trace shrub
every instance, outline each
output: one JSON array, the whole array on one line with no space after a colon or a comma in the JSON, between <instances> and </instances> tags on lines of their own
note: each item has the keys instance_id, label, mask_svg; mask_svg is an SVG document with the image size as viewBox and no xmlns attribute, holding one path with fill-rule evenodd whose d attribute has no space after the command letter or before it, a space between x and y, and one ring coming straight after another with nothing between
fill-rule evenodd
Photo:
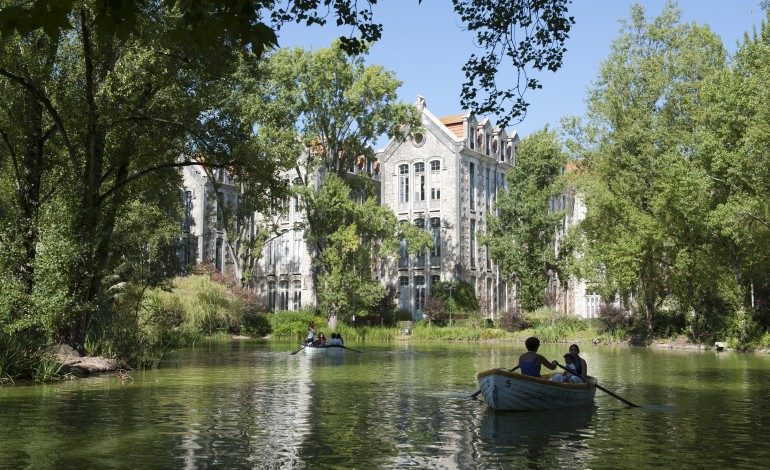
<instances>
[{"instance_id":1,"label":"shrub","mask_svg":"<svg viewBox=\"0 0 770 470\"><path fill-rule=\"evenodd\" d=\"M628 328L631 324L630 317L626 311L614 305L606 304L599 309L598 316L600 323L600 328L599 333L608 333L613 334L620 330Z\"/></svg>"},{"instance_id":2,"label":"shrub","mask_svg":"<svg viewBox=\"0 0 770 470\"><path fill-rule=\"evenodd\" d=\"M523 316L520 308L516 306L509 306L509 308L501 314L497 322L500 328L510 332L523 330L530 327L530 323Z\"/></svg>"}]
</instances>

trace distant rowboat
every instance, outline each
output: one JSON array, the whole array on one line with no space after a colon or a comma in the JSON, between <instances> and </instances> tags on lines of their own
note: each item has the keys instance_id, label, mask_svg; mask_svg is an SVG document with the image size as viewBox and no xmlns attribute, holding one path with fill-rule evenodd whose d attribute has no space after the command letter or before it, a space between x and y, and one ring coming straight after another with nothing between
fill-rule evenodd
<instances>
[{"instance_id":1,"label":"distant rowboat","mask_svg":"<svg viewBox=\"0 0 770 470\"><path fill-rule=\"evenodd\" d=\"M316 346L310 345L304 348L305 353L311 355L318 355L322 354L339 356L340 355L344 355L346 348L343 346L336 345L332 345Z\"/></svg>"},{"instance_id":2,"label":"distant rowboat","mask_svg":"<svg viewBox=\"0 0 770 470\"><path fill-rule=\"evenodd\" d=\"M477 374L481 393L489 407L495 410L523 411L528 410L547 410L592 405L596 391L596 379L588 376L589 382L585 383L562 383L550 381L545 378L538 378L508 371L504 369L491 369Z\"/></svg>"}]
</instances>

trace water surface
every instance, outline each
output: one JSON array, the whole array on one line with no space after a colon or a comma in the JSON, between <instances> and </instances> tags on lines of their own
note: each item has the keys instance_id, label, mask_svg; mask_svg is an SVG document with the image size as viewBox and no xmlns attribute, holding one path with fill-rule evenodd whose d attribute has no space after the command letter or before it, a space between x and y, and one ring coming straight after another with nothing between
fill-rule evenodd
<instances>
[{"instance_id":1,"label":"water surface","mask_svg":"<svg viewBox=\"0 0 770 470\"><path fill-rule=\"evenodd\" d=\"M482 400L468 398L477 388L475 372L495 367L512 367L523 350L523 344L412 343L408 342L347 344L363 353L347 351L343 357L292 355L294 343L245 340L208 344L173 354L160 370L129 372L127 376L112 374L54 384L0 386L0 468L298 468L594 468L756 468L770 463L770 372L770 358L764 355L581 345L591 374L599 378L601 385L641 407L631 408L598 390L594 408L541 412L490 412ZM568 345L543 345L539 351L549 358L562 357Z\"/></svg>"}]
</instances>

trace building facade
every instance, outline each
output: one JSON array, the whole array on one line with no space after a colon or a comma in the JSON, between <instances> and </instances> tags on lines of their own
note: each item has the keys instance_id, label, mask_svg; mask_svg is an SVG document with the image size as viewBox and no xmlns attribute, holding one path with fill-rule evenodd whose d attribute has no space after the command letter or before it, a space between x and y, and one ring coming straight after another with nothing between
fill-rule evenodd
<instances>
[{"instance_id":1,"label":"building facade","mask_svg":"<svg viewBox=\"0 0 770 470\"><path fill-rule=\"evenodd\" d=\"M506 282L480 239L487 231L486 215L495 207L498 193L506 188L505 173L515 165L520 138L517 133L498 128L488 119L468 113L438 118L429 111L423 98L418 96L416 105L421 114L422 129L404 142L393 140L370 161L361 158L347 170L349 174L365 174L377 182L379 203L391 208L401 223L413 224L430 233L433 239L433 249L417 256L410 256L404 241L398 258L385 261L377 274L383 286L396 288L398 308L411 312L415 320L423 319L423 307L433 285L439 282L467 282L473 286L482 311L491 319L518 304L516 286ZM283 212L269 218L255 213L255 230L269 230L261 255L250 276L249 286L255 290L269 310L299 310L316 304L313 271L314 253L305 241L305 216L296 197L288 202ZM214 187L201 167L185 167L183 171L185 214L179 260L189 263L211 263L225 273L229 264L224 232L218 219L220 213ZM548 281L555 308L565 313L589 318L596 317L602 299L590 293L584 281L575 279L561 280L554 274ZM573 190L551 201L551 211L565 210L565 217L556 238L556 251L566 231L584 217L585 207ZM237 193L235 183L226 172L219 170L212 173L223 201L237 205ZM320 190L322 174L317 172L309 176L292 169L281 176L292 184L309 184Z\"/></svg>"},{"instance_id":2,"label":"building facade","mask_svg":"<svg viewBox=\"0 0 770 470\"><path fill-rule=\"evenodd\" d=\"M479 119L471 113L438 118L429 111L423 98L418 96L416 105L421 113L422 132L414 133L411 139L403 142L391 141L379 155L381 166L381 201L394 211L401 223L410 223L429 231L433 237L434 247L430 253L410 257L403 242L399 259L386 264L383 279L384 284L398 287L398 307L412 312L415 319L423 318L423 306L432 286L440 281L465 281L474 286L482 310L492 319L515 301L515 290L503 281L485 246L478 241L487 230L486 217L495 204L498 192L505 188L505 173L514 165L519 141L518 135L495 127L488 119Z\"/></svg>"}]
</instances>

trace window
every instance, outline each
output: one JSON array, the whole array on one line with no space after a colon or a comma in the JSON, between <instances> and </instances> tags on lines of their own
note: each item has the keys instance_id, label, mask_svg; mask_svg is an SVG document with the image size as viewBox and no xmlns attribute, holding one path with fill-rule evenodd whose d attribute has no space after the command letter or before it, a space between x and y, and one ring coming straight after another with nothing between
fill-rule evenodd
<instances>
[{"instance_id":1,"label":"window","mask_svg":"<svg viewBox=\"0 0 770 470\"><path fill-rule=\"evenodd\" d=\"M417 147L422 146L425 142L425 136L421 133L415 133L413 137L413 141L415 146Z\"/></svg>"},{"instance_id":2,"label":"window","mask_svg":"<svg viewBox=\"0 0 770 470\"><path fill-rule=\"evenodd\" d=\"M436 286L440 281L440 276L438 275L433 275L431 276L430 277L430 287Z\"/></svg>"},{"instance_id":3,"label":"window","mask_svg":"<svg viewBox=\"0 0 770 470\"><path fill-rule=\"evenodd\" d=\"M415 262L415 267L421 268L425 268L425 255L424 251L416 255ZM425 220L420 218L415 220L414 224L420 231L424 231L425 227Z\"/></svg>"},{"instance_id":4,"label":"window","mask_svg":"<svg viewBox=\"0 0 770 470\"><path fill-rule=\"evenodd\" d=\"M469 137L470 149L473 150L475 145L475 140L476 130L475 126L471 126L470 128L469 126Z\"/></svg>"},{"instance_id":5,"label":"window","mask_svg":"<svg viewBox=\"0 0 770 470\"><path fill-rule=\"evenodd\" d=\"M279 307L278 305L279 310L288 310L288 285L289 285L288 281L280 281L279 303Z\"/></svg>"},{"instance_id":6,"label":"window","mask_svg":"<svg viewBox=\"0 0 770 470\"><path fill-rule=\"evenodd\" d=\"M488 132L486 133L485 134L485 153L486 155L490 155L490 146L491 136Z\"/></svg>"},{"instance_id":7,"label":"window","mask_svg":"<svg viewBox=\"0 0 770 470\"><path fill-rule=\"evenodd\" d=\"M302 243L300 239L294 239L293 269L294 272L300 272L300 270L302 259Z\"/></svg>"},{"instance_id":8,"label":"window","mask_svg":"<svg viewBox=\"0 0 770 470\"><path fill-rule=\"evenodd\" d=\"M476 184L475 179L475 163L469 163L469 204L471 210L475 210L475 188Z\"/></svg>"},{"instance_id":9,"label":"window","mask_svg":"<svg viewBox=\"0 0 770 470\"><path fill-rule=\"evenodd\" d=\"M425 301L425 276L415 276L415 310L422 311Z\"/></svg>"},{"instance_id":10,"label":"window","mask_svg":"<svg viewBox=\"0 0 770 470\"><path fill-rule=\"evenodd\" d=\"M424 169L425 167L424 163L420 162L414 164L415 180L415 194L414 201L416 202L425 200L425 173Z\"/></svg>"},{"instance_id":11,"label":"window","mask_svg":"<svg viewBox=\"0 0 770 470\"><path fill-rule=\"evenodd\" d=\"M491 190L491 172L489 168L486 169L485 192L485 210L488 212L490 208Z\"/></svg>"},{"instance_id":12,"label":"window","mask_svg":"<svg viewBox=\"0 0 770 470\"><path fill-rule=\"evenodd\" d=\"M432 257L440 257L441 253L441 238L440 223L440 219L436 217L430 219L430 226L433 242Z\"/></svg>"},{"instance_id":13,"label":"window","mask_svg":"<svg viewBox=\"0 0 770 470\"><path fill-rule=\"evenodd\" d=\"M274 281L270 281L268 284L268 309L271 311L275 311L276 303L276 285Z\"/></svg>"},{"instance_id":14,"label":"window","mask_svg":"<svg viewBox=\"0 0 770 470\"><path fill-rule=\"evenodd\" d=\"M185 191L185 218L183 224L183 230L189 230L192 223L192 191Z\"/></svg>"},{"instance_id":15,"label":"window","mask_svg":"<svg viewBox=\"0 0 770 470\"><path fill-rule=\"evenodd\" d=\"M431 174L430 183L431 181L431 200L440 200L440 161L438 160L434 160L430 162Z\"/></svg>"},{"instance_id":16,"label":"window","mask_svg":"<svg viewBox=\"0 0 770 470\"><path fill-rule=\"evenodd\" d=\"M409 195L409 165L399 165L399 203L409 203L408 193Z\"/></svg>"},{"instance_id":17,"label":"window","mask_svg":"<svg viewBox=\"0 0 770 470\"><path fill-rule=\"evenodd\" d=\"M406 276L400 276L399 279L399 308L405 310L409 310L409 278Z\"/></svg>"},{"instance_id":18,"label":"window","mask_svg":"<svg viewBox=\"0 0 770 470\"><path fill-rule=\"evenodd\" d=\"M472 268L476 266L476 220L471 218L470 223L470 264Z\"/></svg>"},{"instance_id":19,"label":"window","mask_svg":"<svg viewBox=\"0 0 770 470\"><path fill-rule=\"evenodd\" d=\"M297 311L301 310L301 281L297 280L293 282L293 311Z\"/></svg>"},{"instance_id":20,"label":"window","mask_svg":"<svg viewBox=\"0 0 770 470\"><path fill-rule=\"evenodd\" d=\"M216 238L215 259L215 267L218 271L222 272L223 268L223 240L220 238Z\"/></svg>"},{"instance_id":21,"label":"window","mask_svg":"<svg viewBox=\"0 0 770 470\"><path fill-rule=\"evenodd\" d=\"M223 227L224 209L223 204L224 206L224 196L223 192L219 192L216 200L216 215L217 229L221 230Z\"/></svg>"}]
</instances>

